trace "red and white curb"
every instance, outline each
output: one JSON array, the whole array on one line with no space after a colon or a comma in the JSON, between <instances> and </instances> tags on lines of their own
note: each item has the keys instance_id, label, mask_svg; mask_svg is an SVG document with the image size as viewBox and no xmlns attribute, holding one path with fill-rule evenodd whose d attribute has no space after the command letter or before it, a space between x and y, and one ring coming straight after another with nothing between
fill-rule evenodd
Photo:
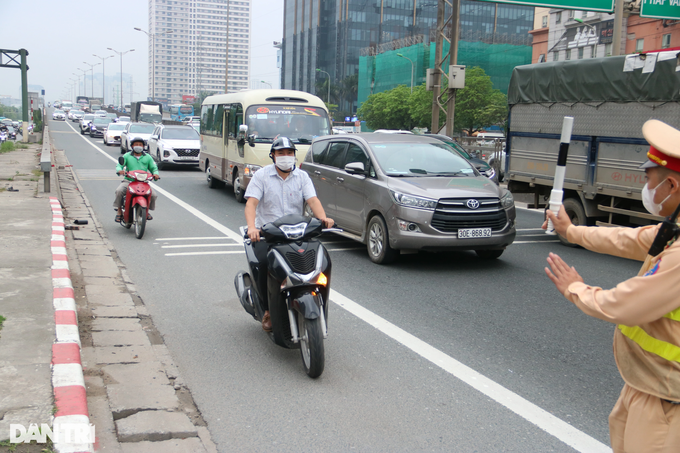
<instances>
[{"instance_id":1,"label":"red and white curb","mask_svg":"<svg viewBox=\"0 0 680 453\"><path fill-rule=\"evenodd\" d=\"M80 352L81 345L78 328L76 307L67 256L64 231L65 227L61 205L57 198L49 197L53 217L52 222L51 248L53 260L53 264L51 269L53 286L53 303L55 311L56 339L52 349L52 380L56 409L53 424L53 431L57 432L60 426L67 426L70 431L75 427L81 432L87 432L90 426L85 387ZM84 444L73 443L73 439L59 439L54 445L55 450L60 453L93 452L93 444Z\"/></svg>"}]
</instances>

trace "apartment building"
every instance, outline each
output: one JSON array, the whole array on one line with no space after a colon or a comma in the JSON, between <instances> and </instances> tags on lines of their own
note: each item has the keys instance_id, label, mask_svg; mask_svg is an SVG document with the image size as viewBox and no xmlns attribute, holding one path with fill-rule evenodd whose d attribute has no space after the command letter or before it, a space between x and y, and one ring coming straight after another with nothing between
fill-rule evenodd
<instances>
[{"instance_id":1,"label":"apartment building","mask_svg":"<svg viewBox=\"0 0 680 453\"><path fill-rule=\"evenodd\" d=\"M217 93L235 91L248 88L250 66L251 0L149 0L149 38L148 42L149 58L149 92L157 101L170 104L182 103L182 96L192 95L197 96L202 92ZM224 83L226 69L228 82Z\"/></svg>"}]
</instances>

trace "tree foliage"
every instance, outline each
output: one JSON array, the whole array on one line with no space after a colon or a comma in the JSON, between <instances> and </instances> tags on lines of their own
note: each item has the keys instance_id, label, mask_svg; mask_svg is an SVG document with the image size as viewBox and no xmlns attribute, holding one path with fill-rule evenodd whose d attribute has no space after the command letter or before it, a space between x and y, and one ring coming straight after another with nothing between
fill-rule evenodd
<instances>
[{"instance_id":1,"label":"tree foliage","mask_svg":"<svg viewBox=\"0 0 680 453\"><path fill-rule=\"evenodd\" d=\"M368 127L372 129L404 129L409 130L415 127L415 123L411 115L408 101L411 96L410 88L404 85L401 85L391 90L374 94L369 96L359 109L357 113L361 120L365 120Z\"/></svg>"},{"instance_id":2,"label":"tree foliage","mask_svg":"<svg viewBox=\"0 0 680 453\"><path fill-rule=\"evenodd\" d=\"M370 95L358 110L358 114L361 120L365 120L368 127L372 129L411 129L415 127L431 128L432 114L433 92L427 91L424 84L414 88L412 94L407 86L401 85L391 90ZM493 125L504 125L507 115L507 97L499 90L494 89L489 76L480 67L471 67L466 72L466 87L456 92L456 101L454 127L456 131L464 130L470 134ZM440 111L439 126L443 126L447 115ZM444 85L444 95L441 100L444 105L448 101Z\"/></svg>"}]
</instances>

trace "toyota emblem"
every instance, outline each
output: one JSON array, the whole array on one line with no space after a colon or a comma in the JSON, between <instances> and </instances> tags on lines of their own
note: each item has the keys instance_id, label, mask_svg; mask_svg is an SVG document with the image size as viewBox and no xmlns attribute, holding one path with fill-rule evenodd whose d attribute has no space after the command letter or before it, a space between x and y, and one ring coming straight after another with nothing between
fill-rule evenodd
<instances>
[{"instance_id":1,"label":"toyota emblem","mask_svg":"<svg viewBox=\"0 0 680 453\"><path fill-rule=\"evenodd\" d=\"M474 199L470 199L466 202L466 206L470 209L475 210L479 208L480 206L480 204L478 200Z\"/></svg>"}]
</instances>

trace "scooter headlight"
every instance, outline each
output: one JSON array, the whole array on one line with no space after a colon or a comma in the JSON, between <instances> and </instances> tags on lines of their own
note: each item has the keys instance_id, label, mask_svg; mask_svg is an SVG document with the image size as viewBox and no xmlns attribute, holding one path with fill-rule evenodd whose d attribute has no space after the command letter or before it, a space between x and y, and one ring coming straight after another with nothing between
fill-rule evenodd
<instances>
[{"instance_id":1,"label":"scooter headlight","mask_svg":"<svg viewBox=\"0 0 680 453\"><path fill-rule=\"evenodd\" d=\"M138 181L142 182L146 181L147 177L147 174L145 173L138 173L135 175L135 179Z\"/></svg>"},{"instance_id":2,"label":"scooter headlight","mask_svg":"<svg viewBox=\"0 0 680 453\"><path fill-rule=\"evenodd\" d=\"M298 239L303 236L306 229L307 223L300 223L295 225L281 225L279 228L288 239Z\"/></svg>"},{"instance_id":3,"label":"scooter headlight","mask_svg":"<svg viewBox=\"0 0 680 453\"><path fill-rule=\"evenodd\" d=\"M320 273L317 279L316 283L320 285L325 286L328 284L328 280L324 273Z\"/></svg>"}]
</instances>

